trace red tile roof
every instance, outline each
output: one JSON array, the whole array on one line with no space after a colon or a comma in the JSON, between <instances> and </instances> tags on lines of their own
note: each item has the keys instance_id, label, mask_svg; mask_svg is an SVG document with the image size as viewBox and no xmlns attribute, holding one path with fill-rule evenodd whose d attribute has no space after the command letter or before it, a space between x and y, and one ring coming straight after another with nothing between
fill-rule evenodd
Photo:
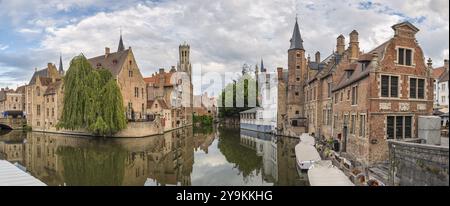
<instances>
[{"instance_id":1,"label":"red tile roof","mask_svg":"<svg viewBox=\"0 0 450 206\"><path fill-rule=\"evenodd\" d=\"M160 73L153 75L155 76L144 78L145 83L150 84L154 84L159 85L159 80L161 76L161 75L165 75L164 76L165 81L164 86L173 86L173 83L172 85L171 80L173 73L169 72L170 73L166 73L160 74Z\"/></svg>"},{"instance_id":2,"label":"red tile roof","mask_svg":"<svg viewBox=\"0 0 450 206\"><path fill-rule=\"evenodd\" d=\"M445 72L445 68L443 65L442 67L434 68L432 72L432 77L435 79L439 79L444 72Z\"/></svg>"}]
</instances>

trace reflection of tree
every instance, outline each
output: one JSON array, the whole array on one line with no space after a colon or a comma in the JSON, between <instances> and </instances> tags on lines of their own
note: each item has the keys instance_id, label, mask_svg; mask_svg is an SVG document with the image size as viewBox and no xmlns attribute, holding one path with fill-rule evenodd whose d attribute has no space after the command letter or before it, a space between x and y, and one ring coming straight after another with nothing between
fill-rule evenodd
<instances>
[{"instance_id":1,"label":"reflection of tree","mask_svg":"<svg viewBox=\"0 0 450 206\"><path fill-rule=\"evenodd\" d=\"M205 134L207 135L213 133L214 128L213 127L212 125L208 126L194 126L193 129L193 133L195 134L199 133L200 134Z\"/></svg>"},{"instance_id":2,"label":"reflection of tree","mask_svg":"<svg viewBox=\"0 0 450 206\"><path fill-rule=\"evenodd\" d=\"M87 185L99 185L103 186L116 185L122 185L123 179L124 178L125 162L127 154L124 150L117 148L103 148L93 147L84 148L62 147L57 149L64 167L63 172L64 179L67 185L78 185L82 186Z\"/></svg>"},{"instance_id":3,"label":"reflection of tree","mask_svg":"<svg viewBox=\"0 0 450 206\"><path fill-rule=\"evenodd\" d=\"M235 164L235 166L243 176L246 182L248 177L259 174L261 172L262 158L256 155L256 151L250 149L245 147L240 144L240 135L239 130L234 129L230 129L220 128L219 130L220 136L218 144L218 147L228 162ZM252 172L255 171L255 173Z\"/></svg>"}]
</instances>

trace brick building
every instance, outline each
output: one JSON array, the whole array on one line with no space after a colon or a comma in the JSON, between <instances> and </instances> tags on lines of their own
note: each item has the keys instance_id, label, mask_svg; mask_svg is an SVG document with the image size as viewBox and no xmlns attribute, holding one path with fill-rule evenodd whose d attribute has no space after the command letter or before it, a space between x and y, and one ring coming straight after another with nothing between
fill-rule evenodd
<instances>
[{"instance_id":1,"label":"brick building","mask_svg":"<svg viewBox=\"0 0 450 206\"><path fill-rule=\"evenodd\" d=\"M190 45L184 44L179 46L179 60L177 69L173 66L169 72L167 72L162 68L156 73L152 74L152 76L144 79L146 85L147 97L147 101L152 102L159 101L161 105L166 105L167 108L159 107L158 109L154 108L150 105L146 108L151 112L147 115L156 116L165 112L163 110L169 109L171 114L171 120L170 124L165 124L165 130L173 129L182 127L192 125L193 103L193 86L191 81L192 77L192 67L190 61ZM161 121L166 122L168 118L161 116L162 120Z\"/></svg>"},{"instance_id":2,"label":"brick building","mask_svg":"<svg viewBox=\"0 0 450 206\"><path fill-rule=\"evenodd\" d=\"M359 46L359 35L357 31L351 31L349 47L344 51L338 47L342 45L343 36L338 37L336 58L324 68L334 68L324 74L332 74L331 79L323 79L320 92L322 101L321 108L317 110L312 126L316 126L320 121L322 126L312 129L308 132L317 132L322 128L322 132L315 134L325 138L339 140L341 153L356 161L371 164L387 160L388 156L388 149L387 140L392 139L402 140L417 138L417 117L423 115L431 115L433 107L433 79L431 75L431 59L426 66L423 52L415 37L419 30L409 22L404 22L392 26L394 36L368 53L361 52ZM328 107L330 98L332 107L330 113ZM308 87L314 88L314 82L309 83ZM331 98L328 90L323 90L331 87ZM330 122L332 127L330 136L329 128ZM322 97L327 93L327 98Z\"/></svg>"},{"instance_id":3,"label":"brick building","mask_svg":"<svg viewBox=\"0 0 450 206\"><path fill-rule=\"evenodd\" d=\"M423 52L415 36L419 30L409 22L404 22L392 26L394 33L393 37L369 52L363 54L359 45L359 33L355 30L349 34L349 43L346 49L345 37L341 35L337 37L336 50L322 60L319 52L315 52L315 59L304 58L305 51L302 44L302 40L296 22L289 52L287 72L280 68L278 70L278 112L277 127L280 135L293 136L299 136L300 130L293 126L305 120L302 128L317 137L326 140L339 140L341 154L355 161L371 164L387 160L388 154L387 139L405 140L418 137L417 116L431 115L433 110L434 87L431 58L426 65Z\"/></svg>"},{"instance_id":4,"label":"brick building","mask_svg":"<svg viewBox=\"0 0 450 206\"><path fill-rule=\"evenodd\" d=\"M62 61L60 57L60 65L58 70L53 63L48 63L46 68L38 71L37 68L29 83L25 88L25 108L27 120L27 125L30 126L35 130L43 131L52 130L56 130L56 126L60 117L61 117L63 105L63 87L62 78L64 74L64 70L62 66Z\"/></svg>"},{"instance_id":5,"label":"brick building","mask_svg":"<svg viewBox=\"0 0 450 206\"><path fill-rule=\"evenodd\" d=\"M144 80L136 61L131 47L125 49L121 35L117 52L112 53L108 47L105 48L105 54L103 55L88 59L89 62L93 68L103 68L109 70L116 80L122 95L124 107L126 112L126 116L129 121L140 121L145 120L146 116L147 100L147 95L145 90L146 86Z\"/></svg>"}]
</instances>

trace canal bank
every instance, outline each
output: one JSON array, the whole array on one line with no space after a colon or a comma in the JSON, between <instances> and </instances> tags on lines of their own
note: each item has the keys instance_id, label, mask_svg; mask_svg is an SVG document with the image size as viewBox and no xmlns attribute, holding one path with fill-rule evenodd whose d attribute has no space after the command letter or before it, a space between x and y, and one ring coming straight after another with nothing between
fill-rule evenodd
<instances>
[{"instance_id":1,"label":"canal bank","mask_svg":"<svg viewBox=\"0 0 450 206\"><path fill-rule=\"evenodd\" d=\"M126 128L113 135L108 137L115 138L140 138L149 137L157 135L162 135L166 133L181 129L188 127L192 127L192 124L187 125L164 130L162 126L153 122L129 122ZM53 134L70 135L77 136L100 137L91 133L86 130L66 130L62 129L58 130L54 129L45 130L35 129L31 129L32 132L37 132ZM26 130L26 126L22 128L17 128L12 130Z\"/></svg>"}]
</instances>

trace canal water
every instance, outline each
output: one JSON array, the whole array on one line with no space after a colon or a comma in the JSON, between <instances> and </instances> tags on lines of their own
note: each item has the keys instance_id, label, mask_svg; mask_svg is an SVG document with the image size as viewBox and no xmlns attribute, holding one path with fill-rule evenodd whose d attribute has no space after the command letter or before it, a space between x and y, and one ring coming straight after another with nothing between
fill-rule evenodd
<instances>
[{"instance_id":1,"label":"canal water","mask_svg":"<svg viewBox=\"0 0 450 206\"><path fill-rule=\"evenodd\" d=\"M0 131L0 158L25 167L28 172L48 185L102 185L165 186L173 185L242 186L276 186L307 185L307 181L299 176L296 169L294 148L299 140L285 137L278 137L249 131L230 128L214 128L202 129L187 128L156 136L143 138L119 139L82 137L32 132L8 131Z\"/></svg>"}]
</instances>

